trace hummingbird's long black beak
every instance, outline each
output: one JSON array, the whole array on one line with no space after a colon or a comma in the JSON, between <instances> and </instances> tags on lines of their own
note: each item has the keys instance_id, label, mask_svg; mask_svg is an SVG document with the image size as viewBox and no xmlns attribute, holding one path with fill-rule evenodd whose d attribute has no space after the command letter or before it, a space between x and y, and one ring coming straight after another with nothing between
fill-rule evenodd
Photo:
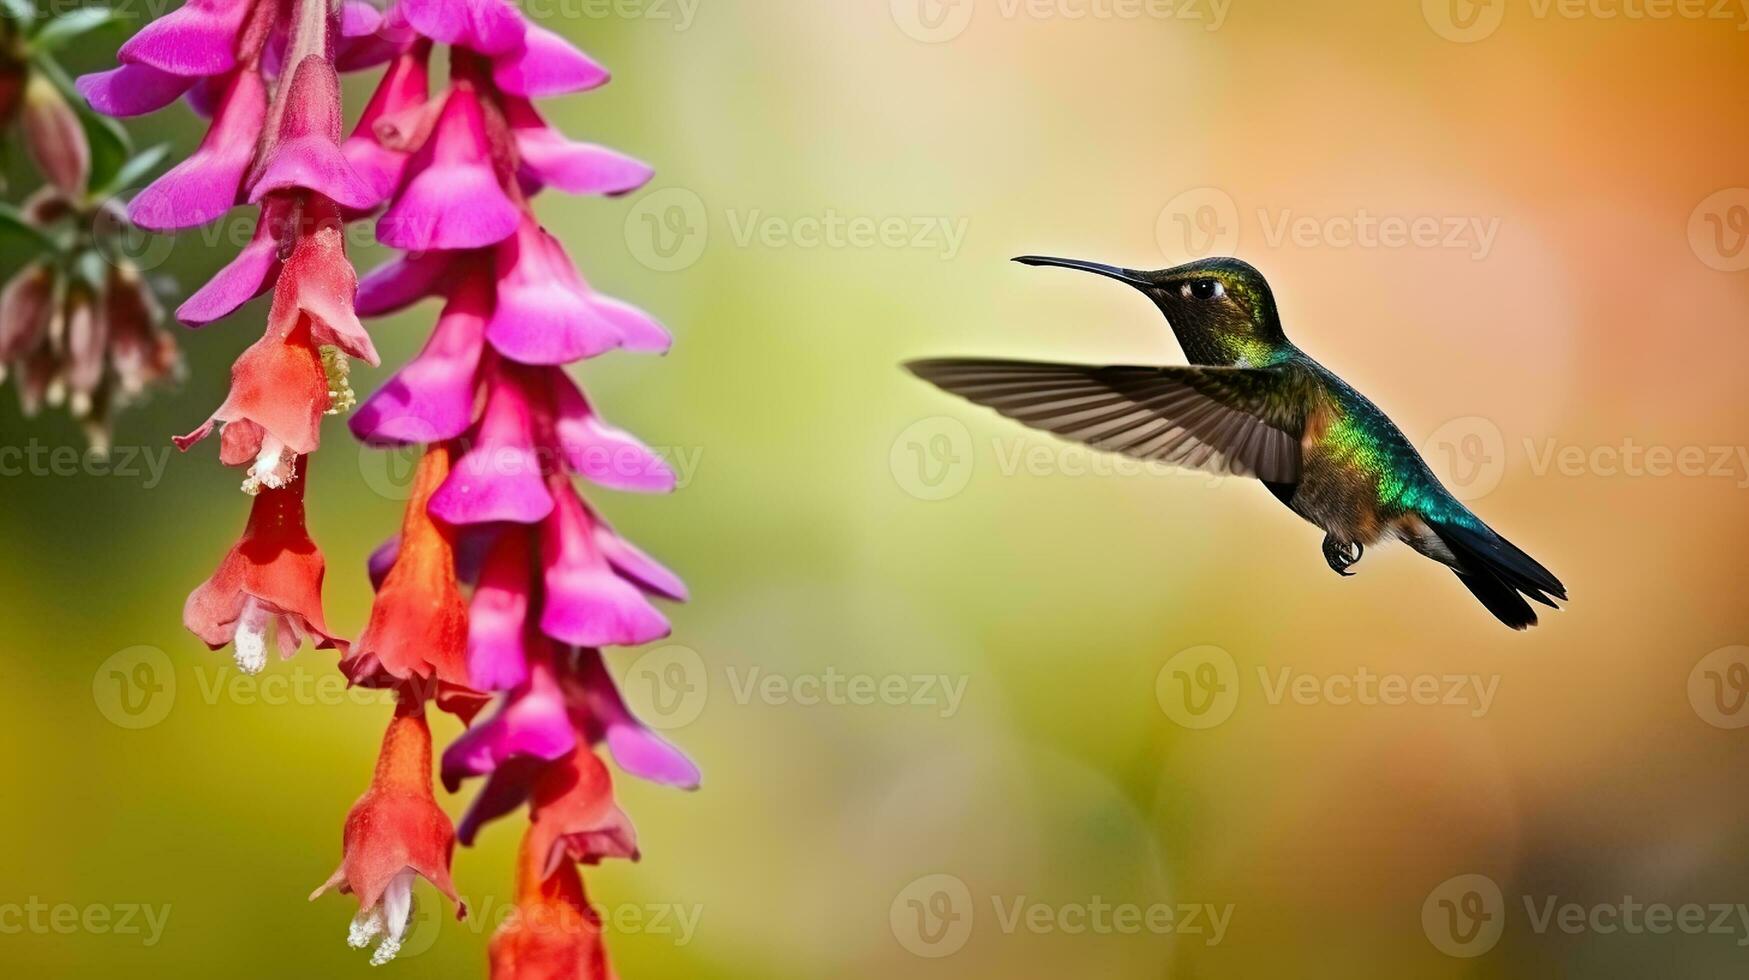
<instances>
[{"instance_id":1,"label":"hummingbird's long black beak","mask_svg":"<svg viewBox=\"0 0 1749 980\"><path fill-rule=\"evenodd\" d=\"M1146 280L1141 272L1093 262L1044 256L1020 256L1013 261L1030 266L1043 266L1067 268L1091 273L1115 279L1139 288L1150 288L1153 284Z\"/></svg>"}]
</instances>

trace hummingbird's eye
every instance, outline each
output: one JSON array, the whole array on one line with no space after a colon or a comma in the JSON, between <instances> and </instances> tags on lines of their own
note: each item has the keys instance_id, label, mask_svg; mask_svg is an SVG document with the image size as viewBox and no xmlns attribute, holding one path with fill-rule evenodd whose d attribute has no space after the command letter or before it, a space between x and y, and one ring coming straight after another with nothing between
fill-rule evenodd
<instances>
[{"instance_id":1,"label":"hummingbird's eye","mask_svg":"<svg viewBox=\"0 0 1749 980\"><path fill-rule=\"evenodd\" d=\"M1205 301L1211 301L1221 298L1225 293L1224 285L1218 279L1199 279L1184 283L1181 289L1181 294L1184 298Z\"/></svg>"}]
</instances>

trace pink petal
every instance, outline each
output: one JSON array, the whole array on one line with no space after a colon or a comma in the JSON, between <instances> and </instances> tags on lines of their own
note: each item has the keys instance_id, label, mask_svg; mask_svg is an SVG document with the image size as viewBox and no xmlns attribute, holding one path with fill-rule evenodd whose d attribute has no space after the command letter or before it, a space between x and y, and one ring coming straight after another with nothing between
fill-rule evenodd
<instances>
[{"instance_id":1,"label":"pink petal","mask_svg":"<svg viewBox=\"0 0 1749 980\"><path fill-rule=\"evenodd\" d=\"M636 586L617 575L600 551L594 536L595 520L566 480L561 478L554 481L555 513L541 525L541 546L546 591L540 626L546 635L567 644L582 647L635 646L670 635L670 625Z\"/></svg>"},{"instance_id":2,"label":"pink petal","mask_svg":"<svg viewBox=\"0 0 1749 980\"><path fill-rule=\"evenodd\" d=\"M374 446L436 442L459 437L473 422L476 380L484 344L484 319L491 303L484 275L477 273L461 279L423 351L361 406L350 419L350 428L359 439Z\"/></svg>"},{"instance_id":3,"label":"pink petal","mask_svg":"<svg viewBox=\"0 0 1749 980\"><path fill-rule=\"evenodd\" d=\"M387 200L398 186L410 154L400 149L391 149L384 146L374 128L380 119L424 104L429 97L428 45L422 45L397 59L386 72L360 118L358 126L342 146L342 151L355 170L372 186L380 200Z\"/></svg>"},{"instance_id":4,"label":"pink petal","mask_svg":"<svg viewBox=\"0 0 1749 980\"><path fill-rule=\"evenodd\" d=\"M532 585L528 534L523 528L512 527L502 535L488 556L472 601L469 615L468 658L470 686L479 691L501 691L516 688L528 679L527 625Z\"/></svg>"},{"instance_id":5,"label":"pink petal","mask_svg":"<svg viewBox=\"0 0 1749 980\"><path fill-rule=\"evenodd\" d=\"M672 348L673 338L663 326L643 310L622 301L597 294L592 297L592 304L598 313L614 324L621 334L624 349L636 352L665 353Z\"/></svg>"},{"instance_id":6,"label":"pink petal","mask_svg":"<svg viewBox=\"0 0 1749 980\"><path fill-rule=\"evenodd\" d=\"M363 70L387 62L403 52L414 40L415 34L399 13L398 7L391 8L387 16L366 0L345 0L341 12L341 35L336 45L335 66L342 72Z\"/></svg>"},{"instance_id":7,"label":"pink petal","mask_svg":"<svg viewBox=\"0 0 1749 980\"><path fill-rule=\"evenodd\" d=\"M548 125L527 101L520 99L507 99L506 112L521 160L523 177L538 187L548 185L573 194L623 194L643 186L653 175L653 169L640 161L599 146L571 141Z\"/></svg>"},{"instance_id":8,"label":"pink petal","mask_svg":"<svg viewBox=\"0 0 1749 980\"><path fill-rule=\"evenodd\" d=\"M244 304L268 291L273 285L282 267L278 254L279 246L273 231L279 218L270 210L264 210L260 216L252 239L233 260L177 309L178 320L191 327L205 326L229 315Z\"/></svg>"},{"instance_id":9,"label":"pink petal","mask_svg":"<svg viewBox=\"0 0 1749 980\"><path fill-rule=\"evenodd\" d=\"M443 295L456 259L455 253L440 251L407 255L379 266L360 280L355 310L362 316L384 316L400 311L429 296Z\"/></svg>"},{"instance_id":10,"label":"pink petal","mask_svg":"<svg viewBox=\"0 0 1749 980\"><path fill-rule=\"evenodd\" d=\"M266 113L266 91L261 77L252 71L236 73L208 134L194 154L160 178L134 198L129 207L129 218L136 224L153 231L166 231L200 225L220 217L237 202L242 179L252 160Z\"/></svg>"},{"instance_id":11,"label":"pink petal","mask_svg":"<svg viewBox=\"0 0 1749 980\"><path fill-rule=\"evenodd\" d=\"M383 200L374 188L356 173L341 152L338 144L341 118L339 79L332 65L319 56L311 54L297 66L276 137L268 151L267 164L251 189L250 203L259 203L267 194L290 189L312 190L349 209L369 209Z\"/></svg>"},{"instance_id":12,"label":"pink petal","mask_svg":"<svg viewBox=\"0 0 1749 980\"><path fill-rule=\"evenodd\" d=\"M701 783L701 774L697 766L680 750L644 726L628 709L598 651L590 649L578 652L577 670L583 690L582 698L573 698L573 716L583 730L589 733L592 741L605 741L617 764L628 773L655 783L692 790Z\"/></svg>"},{"instance_id":13,"label":"pink petal","mask_svg":"<svg viewBox=\"0 0 1749 980\"><path fill-rule=\"evenodd\" d=\"M505 705L491 718L467 730L452 743L442 757L442 779L447 789L454 793L466 778L489 773L513 758L530 758L550 761L561 757L576 747L577 737L565 709L564 699L547 658L536 658L528 682L510 695Z\"/></svg>"},{"instance_id":14,"label":"pink petal","mask_svg":"<svg viewBox=\"0 0 1749 980\"><path fill-rule=\"evenodd\" d=\"M501 521L527 524L542 521L553 511L553 500L543 479L540 461L533 448L531 411L521 380L513 367L503 364L495 374L475 445L465 454L429 504L431 514L453 525L469 525Z\"/></svg>"},{"instance_id":15,"label":"pink petal","mask_svg":"<svg viewBox=\"0 0 1749 980\"><path fill-rule=\"evenodd\" d=\"M378 239L387 245L409 251L476 248L494 244L514 234L519 220L517 207L508 199L492 166L483 117L475 95L466 89L452 91L433 133L407 167L411 176L378 225Z\"/></svg>"},{"instance_id":16,"label":"pink petal","mask_svg":"<svg viewBox=\"0 0 1749 980\"><path fill-rule=\"evenodd\" d=\"M97 112L114 117L128 117L150 113L169 105L195 85L196 79L168 73L148 66L125 64L109 71L81 76L74 84L77 90Z\"/></svg>"},{"instance_id":17,"label":"pink petal","mask_svg":"<svg viewBox=\"0 0 1749 980\"><path fill-rule=\"evenodd\" d=\"M645 591L679 602L686 602L689 597L685 584L677 575L617 534L611 527L601 522L595 530L594 541L603 556L619 575L632 581Z\"/></svg>"},{"instance_id":18,"label":"pink petal","mask_svg":"<svg viewBox=\"0 0 1749 980\"><path fill-rule=\"evenodd\" d=\"M573 46L561 36L540 26L530 24L522 45L494 59L493 82L509 94L530 98L576 93L597 87L609 81L609 72Z\"/></svg>"},{"instance_id":19,"label":"pink petal","mask_svg":"<svg viewBox=\"0 0 1749 980\"><path fill-rule=\"evenodd\" d=\"M596 356L623 345L624 337L616 324L598 310L588 289L557 241L527 216L514 237L501 244L495 253L498 274L497 303L486 334L493 347L508 357L527 364L556 365Z\"/></svg>"},{"instance_id":20,"label":"pink petal","mask_svg":"<svg viewBox=\"0 0 1749 980\"><path fill-rule=\"evenodd\" d=\"M191 111L201 118L210 120L224 96L226 76L211 76L197 80L187 93L186 101Z\"/></svg>"},{"instance_id":21,"label":"pink petal","mask_svg":"<svg viewBox=\"0 0 1749 980\"><path fill-rule=\"evenodd\" d=\"M117 56L121 63L145 65L176 75L199 76L223 74L236 67L235 46L243 20L253 6L249 0L190 0L180 8L155 19L122 45Z\"/></svg>"},{"instance_id":22,"label":"pink petal","mask_svg":"<svg viewBox=\"0 0 1749 980\"><path fill-rule=\"evenodd\" d=\"M421 34L441 43L466 47L487 55L497 55L513 50L521 43L526 25L519 11L504 0L401 0L400 6L408 22Z\"/></svg>"},{"instance_id":23,"label":"pink petal","mask_svg":"<svg viewBox=\"0 0 1749 980\"><path fill-rule=\"evenodd\" d=\"M582 393L564 372L556 369L549 372L558 448L567 466L572 472L604 487L633 492L666 493L675 490L676 477L667 463L631 435L602 421Z\"/></svg>"}]
</instances>

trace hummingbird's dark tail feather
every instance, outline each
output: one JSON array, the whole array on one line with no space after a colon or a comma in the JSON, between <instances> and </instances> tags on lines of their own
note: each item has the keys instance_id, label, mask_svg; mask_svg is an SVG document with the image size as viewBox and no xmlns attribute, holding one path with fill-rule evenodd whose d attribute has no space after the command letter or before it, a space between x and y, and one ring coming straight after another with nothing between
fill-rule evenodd
<instances>
[{"instance_id":1,"label":"hummingbird's dark tail feather","mask_svg":"<svg viewBox=\"0 0 1749 980\"><path fill-rule=\"evenodd\" d=\"M1559 608L1553 599L1567 599L1565 587L1555 576L1524 552L1484 525L1469 526L1459 523L1428 520L1428 524L1454 555L1453 567L1458 577L1483 605L1502 622L1513 629L1522 630L1537 624L1537 616L1525 596L1552 608Z\"/></svg>"}]
</instances>

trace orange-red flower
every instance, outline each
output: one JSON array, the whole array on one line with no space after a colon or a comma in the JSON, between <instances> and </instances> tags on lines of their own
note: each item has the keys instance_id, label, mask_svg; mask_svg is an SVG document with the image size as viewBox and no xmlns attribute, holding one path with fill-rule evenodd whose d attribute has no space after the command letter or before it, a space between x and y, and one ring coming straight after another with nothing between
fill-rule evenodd
<instances>
[{"instance_id":1,"label":"orange-red flower","mask_svg":"<svg viewBox=\"0 0 1749 980\"><path fill-rule=\"evenodd\" d=\"M632 823L614 800L611 776L605 764L589 749L581 747L545 768L534 787L531 805L532 825L527 838L532 857L540 859L543 878L557 873L561 866L576 863L593 865L608 857L637 859L639 855Z\"/></svg>"},{"instance_id":2,"label":"orange-red flower","mask_svg":"<svg viewBox=\"0 0 1749 980\"><path fill-rule=\"evenodd\" d=\"M449 474L451 451L447 443L432 446L418 465L404 519L398 554L376 597L368 626L341 666L353 683L369 686L388 687L410 682L429 691L439 683L466 688L468 680L465 658L468 628L467 607L457 583L455 569L455 530L429 515L427 503Z\"/></svg>"},{"instance_id":3,"label":"orange-red flower","mask_svg":"<svg viewBox=\"0 0 1749 980\"><path fill-rule=\"evenodd\" d=\"M306 460L300 459L292 479L282 488L264 490L255 497L245 532L210 579L189 595L184 608L184 625L215 650L234 643L237 663L244 672L257 673L265 667L270 634L275 634L282 655L288 657L298 651L307 636L321 649L342 645L327 629L321 608L321 593L326 563L305 528L304 503Z\"/></svg>"},{"instance_id":4,"label":"orange-red flower","mask_svg":"<svg viewBox=\"0 0 1749 980\"><path fill-rule=\"evenodd\" d=\"M517 910L494 935L490 946L491 980L612 980L613 975L602 944L600 915L590 906L576 865L564 861L550 877L541 874L546 858L534 827L525 836L519 860Z\"/></svg>"},{"instance_id":5,"label":"orange-red flower","mask_svg":"<svg viewBox=\"0 0 1749 980\"><path fill-rule=\"evenodd\" d=\"M431 736L421 700L404 696L384 737L372 785L349 812L345 825L343 861L333 875L311 895L312 901L332 887L357 897L360 907L351 924L348 942L359 949L381 936L372 958L373 965L387 962L398 953L412 914L414 878L423 877L456 905L458 919L466 916L466 907L459 901L449 873L455 837L451 822L434 800L431 782Z\"/></svg>"}]
</instances>

